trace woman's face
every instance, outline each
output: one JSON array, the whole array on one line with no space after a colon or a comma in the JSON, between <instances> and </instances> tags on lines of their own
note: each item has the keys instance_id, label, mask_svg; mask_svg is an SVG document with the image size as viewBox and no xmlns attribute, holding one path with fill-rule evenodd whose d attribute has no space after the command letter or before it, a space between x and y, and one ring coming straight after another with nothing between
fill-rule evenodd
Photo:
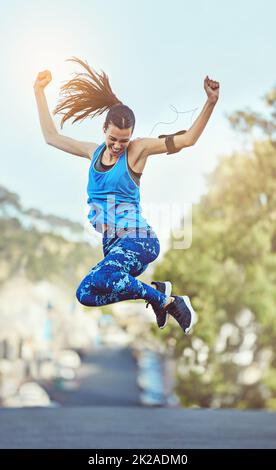
<instances>
[{"instance_id":1,"label":"woman's face","mask_svg":"<svg viewBox=\"0 0 276 470\"><path fill-rule=\"evenodd\" d=\"M125 150L129 145L132 134L132 128L120 129L111 123L110 123L107 129L103 129L106 136L106 145L107 149L112 157L118 157L124 154Z\"/></svg>"}]
</instances>

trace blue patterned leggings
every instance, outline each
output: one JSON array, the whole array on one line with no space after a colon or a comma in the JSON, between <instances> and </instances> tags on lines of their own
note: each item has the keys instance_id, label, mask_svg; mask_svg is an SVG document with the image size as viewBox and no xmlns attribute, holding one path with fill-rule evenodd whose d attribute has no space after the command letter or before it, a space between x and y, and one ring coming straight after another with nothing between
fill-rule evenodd
<instances>
[{"instance_id":1,"label":"blue patterned leggings","mask_svg":"<svg viewBox=\"0 0 276 470\"><path fill-rule=\"evenodd\" d=\"M143 299L150 302L155 307L163 307L167 300L167 296L135 278L145 271L148 265L158 257L160 250L160 246L159 241L154 231L149 227L138 233L129 232L122 237L118 237L115 231L111 233L104 232L102 241L104 257L97 265L93 267L80 284L76 292L77 298L81 304L88 306L98 306L110 304L126 300L139 299Z\"/></svg>"}]
</instances>

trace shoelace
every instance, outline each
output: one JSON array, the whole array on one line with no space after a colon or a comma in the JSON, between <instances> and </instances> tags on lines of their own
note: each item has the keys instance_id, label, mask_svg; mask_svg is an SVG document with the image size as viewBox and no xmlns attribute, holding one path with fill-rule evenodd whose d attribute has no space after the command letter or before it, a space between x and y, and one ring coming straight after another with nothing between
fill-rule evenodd
<instances>
[{"instance_id":1,"label":"shoelace","mask_svg":"<svg viewBox=\"0 0 276 470\"><path fill-rule=\"evenodd\" d=\"M146 305L146 307L147 309L150 304L149 300L148 302L147 301L144 302L147 302Z\"/></svg>"},{"instance_id":2,"label":"shoelace","mask_svg":"<svg viewBox=\"0 0 276 470\"><path fill-rule=\"evenodd\" d=\"M146 304L146 307L147 309L150 304L150 302L145 300ZM176 309L176 311L178 315L179 318L179 313ZM175 302L174 301L172 302L168 305L172 305L170 304Z\"/></svg>"},{"instance_id":3,"label":"shoelace","mask_svg":"<svg viewBox=\"0 0 276 470\"><path fill-rule=\"evenodd\" d=\"M146 307L147 309L150 304L149 300L148 302L147 301L144 302L147 302L146 305ZM158 312L154 312L157 313L158 315ZM160 310L163 311L163 309Z\"/></svg>"}]
</instances>

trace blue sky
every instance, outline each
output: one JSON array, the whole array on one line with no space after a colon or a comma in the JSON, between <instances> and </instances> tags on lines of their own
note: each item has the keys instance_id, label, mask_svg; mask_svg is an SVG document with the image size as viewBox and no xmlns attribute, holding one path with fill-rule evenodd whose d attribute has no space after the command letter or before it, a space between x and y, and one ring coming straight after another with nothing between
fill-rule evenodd
<instances>
[{"instance_id":1,"label":"blue sky","mask_svg":"<svg viewBox=\"0 0 276 470\"><path fill-rule=\"evenodd\" d=\"M83 221L86 210L86 188L90 161L70 155L46 145L41 132L33 89L33 84L38 72L45 69L51 70L53 81L45 90L50 110L54 110L62 82L73 77L73 73L82 71L74 63L64 61L69 57L76 56L85 60L97 71L104 70L108 75L115 94L135 111L137 121L134 137L149 136L154 125L160 121L171 122L176 117L170 108L171 104L182 112L197 108L196 112L181 114L174 125L159 125L151 136L189 128L207 100L202 81L206 75L220 82L221 90L220 99L206 128L196 145L173 156L150 156L141 181L141 204L175 202L196 203L205 189L204 176L213 169L220 156L243 148L243 138L231 130L225 115L246 107L265 112L261 97L276 84L275 67L276 32L275 25L276 5L273 0L255 2L251 0L169 1L151 0L62 1L7 1L1 5L0 38L2 46L1 63L2 117L1 130L2 158L0 183L19 194L25 207L39 207L43 211ZM73 125L67 121L61 133L77 139L102 143L104 139L102 131L103 116L96 119ZM54 119L58 130L60 118L56 115Z\"/></svg>"}]
</instances>

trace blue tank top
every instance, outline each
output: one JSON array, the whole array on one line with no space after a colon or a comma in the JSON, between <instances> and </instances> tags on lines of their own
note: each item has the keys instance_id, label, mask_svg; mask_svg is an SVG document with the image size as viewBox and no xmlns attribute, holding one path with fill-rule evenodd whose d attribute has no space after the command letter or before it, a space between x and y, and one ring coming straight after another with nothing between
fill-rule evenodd
<instances>
[{"instance_id":1,"label":"blue tank top","mask_svg":"<svg viewBox=\"0 0 276 470\"><path fill-rule=\"evenodd\" d=\"M127 149L110 170L104 172L100 172L95 169L95 165L96 161L100 156L107 144L103 143L94 152L89 170L89 179L87 188L88 198L87 202L90 207L88 218L93 226L97 231L102 233L102 224L107 224L118 229L125 229L139 227L150 227L145 218L141 215L140 196L140 188L134 181L129 172L127 162Z\"/></svg>"}]
</instances>

